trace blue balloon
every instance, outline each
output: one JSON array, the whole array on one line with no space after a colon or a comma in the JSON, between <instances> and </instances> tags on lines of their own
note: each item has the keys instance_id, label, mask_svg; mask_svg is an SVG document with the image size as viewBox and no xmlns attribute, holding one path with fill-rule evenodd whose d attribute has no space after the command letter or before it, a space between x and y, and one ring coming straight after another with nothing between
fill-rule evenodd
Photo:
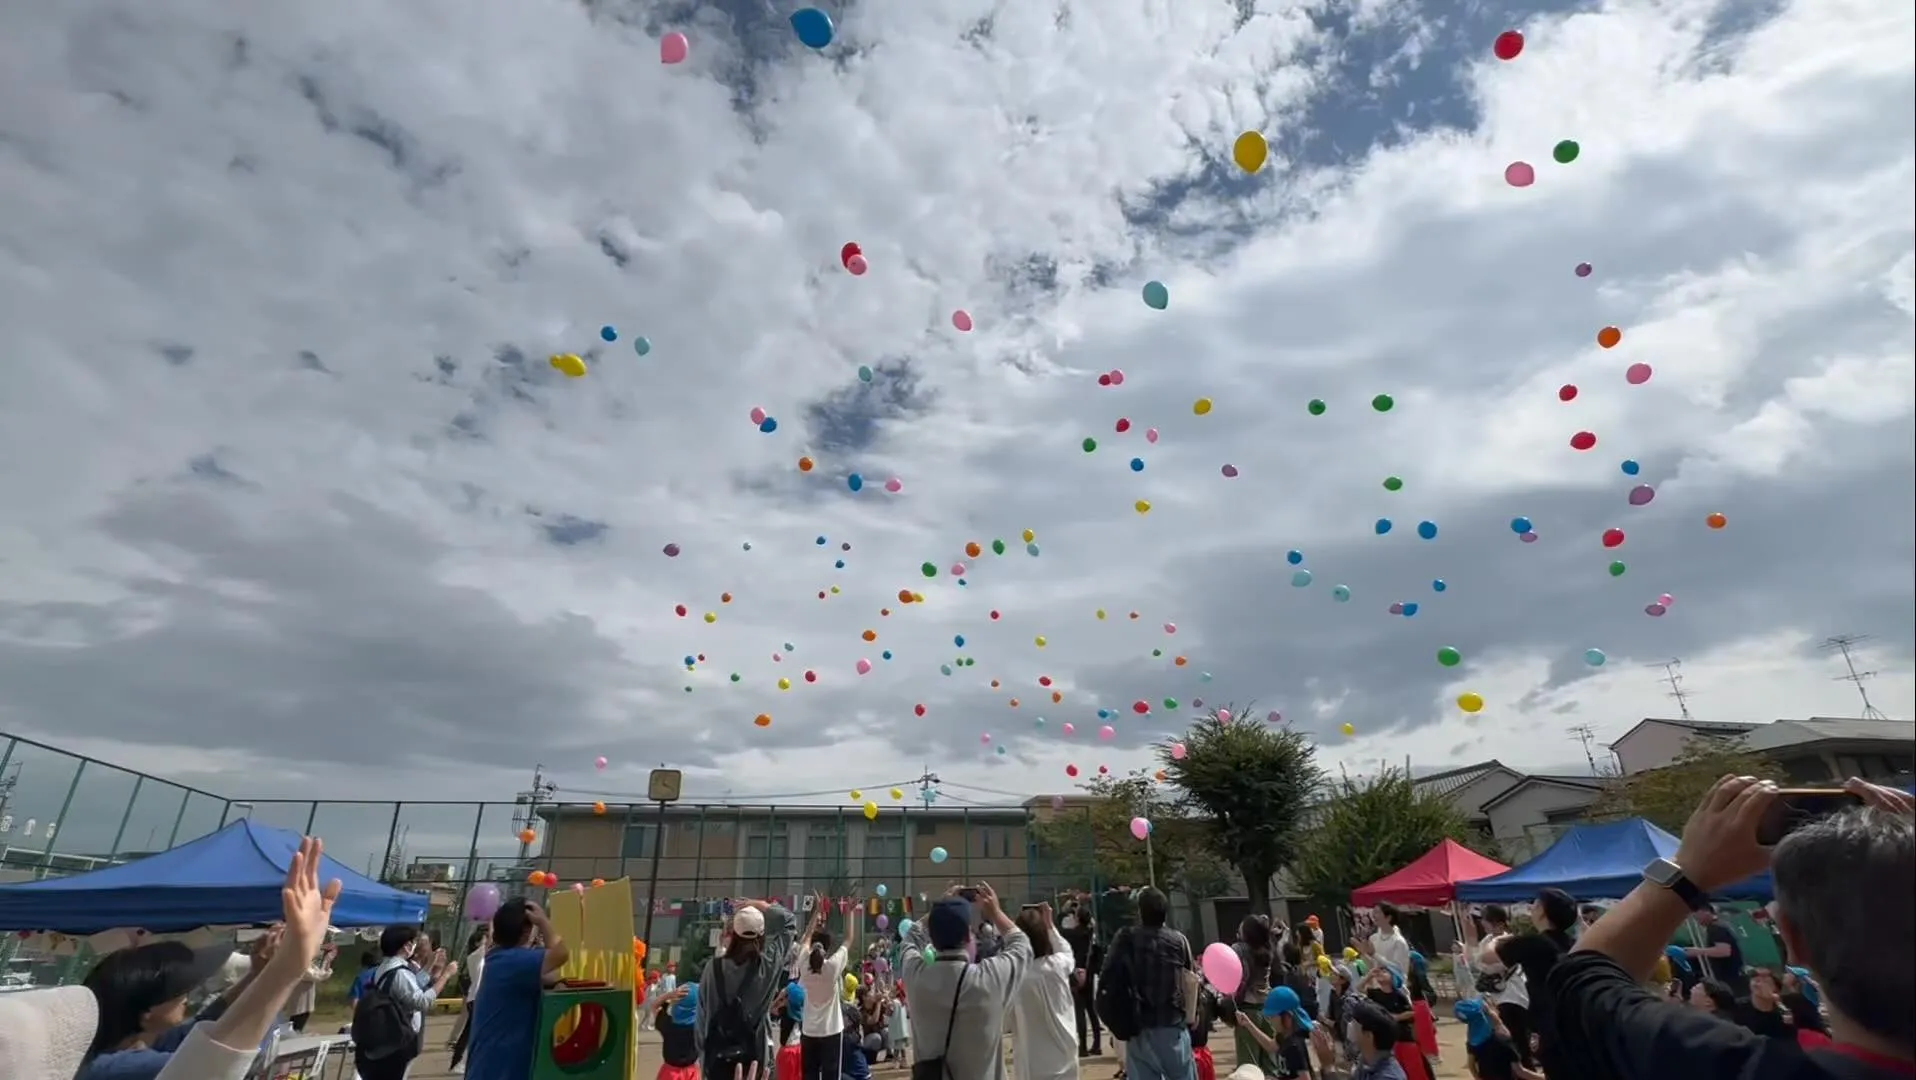
<instances>
[{"instance_id":1,"label":"blue balloon","mask_svg":"<svg viewBox=\"0 0 1916 1080\"><path fill-rule=\"evenodd\" d=\"M953 639L955 646L961 648L965 647L965 639L963 635L955 635Z\"/></svg>"},{"instance_id":2,"label":"blue balloon","mask_svg":"<svg viewBox=\"0 0 1916 1080\"><path fill-rule=\"evenodd\" d=\"M845 569L845 561L841 559L835 561L835 569Z\"/></svg>"},{"instance_id":3,"label":"blue balloon","mask_svg":"<svg viewBox=\"0 0 1916 1080\"><path fill-rule=\"evenodd\" d=\"M941 672L944 676L948 676L952 675L952 667L948 664L941 664L940 668Z\"/></svg>"},{"instance_id":4,"label":"blue balloon","mask_svg":"<svg viewBox=\"0 0 1916 1080\"><path fill-rule=\"evenodd\" d=\"M827 544L827 537L823 535L820 535L815 538L815 544L821 546Z\"/></svg>"},{"instance_id":5,"label":"blue balloon","mask_svg":"<svg viewBox=\"0 0 1916 1080\"><path fill-rule=\"evenodd\" d=\"M961 577L957 579L957 583L960 587L964 587L968 584L967 580Z\"/></svg>"},{"instance_id":6,"label":"blue balloon","mask_svg":"<svg viewBox=\"0 0 1916 1080\"><path fill-rule=\"evenodd\" d=\"M790 24L801 43L813 49L823 49L833 41L834 27L829 15L819 9L807 7L794 12L790 17Z\"/></svg>"},{"instance_id":7,"label":"blue balloon","mask_svg":"<svg viewBox=\"0 0 1916 1080\"><path fill-rule=\"evenodd\" d=\"M1587 664L1594 667L1600 667L1605 663L1607 658L1602 650L1595 648L1585 650L1584 657Z\"/></svg>"},{"instance_id":8,"label":"blue balloon","mask_svg":"<svg viewBox=\"0 0 1916 1080\"><path fill-rule=\"evenodd\" d=\"M1097 709L1097 714L1100 719L1106 719L1111 715L1110 710L1103 708Z\"/></svg>"},{"instance_id":9,"label":"blue balloon","mask_svg":"<svg viewBox=\"0 0 1916 1080\"><path fill-rule=\"evenodd\" d=\"M771 433L776 431L778 424L776 419L768 416L759 426L759 430L764 433Z\"/></svg>"},{"instance_id":10,"label":"blue balloon","mask_svg":"<svg viewBox=\"0 0 1916 1080\"><path fill-rule=\"evenodd\" d=\"M1390 532L1392 528L1392 523L1390 519L1386 518L1380 518L1375 522L1374 529L1376 535L1384 535Z\"/></svg>"},{"instance_id":11,"label":"blue balloon","mask_svg":"<svg viewBox=\"0 0 1916 1080\"><path fill-rule=\"evenodd\" d=\"M889 650L884 650L881 654L881 659L888 661L893 660L893 653Z\"/></svg>"},{"instance_id":12,"label":"blue balloon","mask_svg":"<svg viewBox=\"0 0 1916 1080\"><path fill-rule=\"evenodd\" d=\"M1167 287L1158 281L1152 280L1143 285L1142 297L1145 304L1149 307L1156 310L1163 310L1168 307L1169 297Z\"/></svg>"},{"instance_id":13,"label":"blue balloon","mask_svg":"<svg viewBox=\"0 0 1916 1080\"><path fill-rule=\"evenodd\" d=\"M874 372L869 366L861 365L858 370L857 374L861 382L869 383L873 381L874 376Z\"/></svg>"},{"instance_id":14,"label":"blue balloon","mask_svg":"<svg viewBox=\"0 0 1916 1080\"><path fill-rule=\"evenodd\" d=\"M1026 551L1029 556L1036 557L1041 554L1041 549L1037 543L1033 542L1026 545Z\"/></svg>"},{"instance_id":15,"label":"blue balloon","mask_svg":"<svg viewBox=\"0 0 1916 1080\"><path fill-rule=\"evenodd\" d=\"M689 654L684 657L684 663L688 668L696 665L696 657Z\"/></svg>"},{"instance_id":16,"label":"blue balloon","mask_svg":"<svg viewBox=\"0 0 1916 1080\"><path fill-rule=\"evenodd\" d=\"M1291 584L1295 587L1302 588L1311 585L1313 574L1307 569L1299 569L1294 571L1291 577Z\"/></svg>"},{"instance_id":17,"label":"blue balloon","mask_svg":"<svg viewBox=\"0 0 1916 1080\"><path fill-rule=\"evenodd\" d=\"M1418 534L1422 539L1429 540L1434 539L1438 533L1438 526L1433 522L1426 520L1419 523L1417 530Z\"/></svg>"},{"instance_id":18,"label":"blue balloon","mask_svg":"<svg viewBox=\"0 0 1916 1080\"><path fill-rule=\"evenodd\" d=\"M1419 609L1419 605L1415 602L1406 602L1401 605L1402 609L1402 615L1406 617L1410 617L1415 615Z\"/></svg>"},{"instance_id":19,"label":"blue balloon","mask_svg":"<svg viewBox=\"0 0 1916 1080\"><path fill-rule=\"evenodd\" d=\"M1332 595L1335 600L1339 602L1348 602L1351 598L1352 594L1350 588L1346 585L1341 584L1334 586L1332 591Z\"/></svg>"},{"instance_id":20,"label":"blue balloon","mask_svg":"<svg viewBox=\"0 0 1916 1080\"><path fill-rule=\"evenodd\" d=\"M847 476L847 484L850 490L854 492L860 491L864 485L862 475L854 473Z\"/></svg>"},{"instance_id":21,"label":"blue balloon","mask_svg":"<svg viewBox=\"0 0 1916 1080\"><path fill-rule=\"evenodd\" d=\"M1621 470L1624 475L1635 476L1639 474L1641 467L1639 463L1633 459L1626 459L1621 464Z\"/></svg>"},{"instance_id":22,"label":"blue balloon","mask_svg":"<svg viewBox=\"0 0 1916 1080\"><path fill-rule=\"evenodd\" d=\"M1447 588L1447 583L1442 579L1435 579L1432 583L1432 589L1436 592L1444 592Z\"/></svg>"},{"instance_id":23,"label":"blue balloon","mask_svg":"<svg viewBox=\"0 0 1916 1080\"><path fill-rule=\"evenodd\" d=\"M1512 519L1510 523L1510 527L1513 533L1520 535L1528 534L1534 531L1532 521L1526 517L1519 516Z\"/></svg>"},{"instance_id":24,"label":"blue balloon","mask_svg":"<svg viewBox=\"0 0 1916 1080\"><path fill-rule=\"evenodd\" d=\"M1292 549L1286 554L1286 559L1288 563L1295 566L1301 564L1304 558L1303 553L1297 549Z\"/></svg>"},{"instance_id":25,"label":"blue balloon","mask_svg":"<svg viewBox=\"0 0 1916 1080\"><path fill-rule=\"evenodd\" d=\"M1146 463L1140 458L1134 458L1129 462L1131 471L1136 472L1143 472Z\"/></svg>"},{"instance_id":26,"label":"blue balloon","mask_svg":"<svg viewBox=\"0 0 1916 1080\"><path fill-rule=\"evenodd\" d=\"M616 329L610 325L601 326L599 333L602 340L609 343L617 340L618 335Z\"/></svg>"}]
</instances>

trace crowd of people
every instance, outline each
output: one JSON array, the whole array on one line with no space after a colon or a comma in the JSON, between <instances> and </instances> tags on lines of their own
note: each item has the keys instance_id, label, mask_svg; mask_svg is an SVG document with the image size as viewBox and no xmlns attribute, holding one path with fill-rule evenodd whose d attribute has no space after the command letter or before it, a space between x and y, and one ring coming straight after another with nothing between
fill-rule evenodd
<instances>
[{"instance_id":1,"label":"crowd of people","mask_svg":"<svg viewBox=\"0 0 1916 1080\"><path fill-rule=\"evenodd\" d=\"M1391 904L1361 914L1353 941L1334 956L1314 916L1297 928L1254 914L1236 926L1231 948L1243 976L1228 988L1211 985L1157 888L1127 894L1136 921L1107 937L1087 896L1021 906L1014 917L988 884L953 886L922 915L859 949L859 921L848 913L834 932L824 896L804 918L771 901L736 901L716 954L684 982L671 965L644 982L637 1025L659 1032L665 1080L866 1080L875 1065L908 1063L913 1080L1006 1080L1005 1036L1011 1035L1013 1080L1076 1080L1110 1037L1119 1058L1114 1080L1217 1080L1211 1035L1228 1031L1237 1065L1227 1080L1436 1080L1440 1054L1430 965L1405 936ZM1544 888L1521 917L1494 903L1468 914L1452 963L1468 1073L1476 1080L1657 1080L1720 1076L1765 1080L1916 1078L1916 806L1907 794L1852 780L1855 808L1803 823L1771 848L1758 843L1758 824L1783 798L1771 783L1725 777L1692 816L1674 858L1651 863L1640 886L1607 910ZM80 986L0 996L0 1078L11 1080L241 1080L282 1023L303 1031L337 956L326 940L338 883L318 883L320 843L306 839L286 876L283 919L253 942L238 975L196 1010L188 1007L227 964L232 952L161 941L108 954ZM352 1060L359 1080L404 1080L425 1048L425 1015L451 985L464 1007L449 1047L452 1069L476 1080L529 1080L542 992L557 981L570 953L536 902L507 899L454 962L427 929L386 926L353 983ZM1767 868L1777 897L1765 914L1786 961L1775 969L1752 965L1708 897ZM1692 946L1669 944L1691 918L1703 929Z\"/></svg>"}]
</instances>

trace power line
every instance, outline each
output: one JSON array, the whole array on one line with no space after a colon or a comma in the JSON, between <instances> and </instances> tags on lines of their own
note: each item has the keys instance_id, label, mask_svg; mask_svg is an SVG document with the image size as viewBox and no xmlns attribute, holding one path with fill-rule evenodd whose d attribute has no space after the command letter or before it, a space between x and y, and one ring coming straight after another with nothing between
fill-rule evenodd
<instances>
[{"instance_id":1,"label":"power line","mask_svg":"<svg viewBox=\"0 0 1916 1080\"><path fill-rule=\"evenodd\" d=\"M1837 635L1827 638L1820 646L1820 651L1840 653L1846 665L1847 674L1833 677L1833 681L1848 681L1855 685L1863 706L1861 715L1865 718L1887 720L1888 716L1874 706L1868 694L1865 683L1877 675L1875 671L1858 671L1852 651L1855 646L1869 639L1870 635Z\"/></svg>"},{"instance_id":2,"label":"power line","mask_svg":"<svg viewBox=\"0 0 1916 1080\"><path fill-rule=\"evenodd\" d=\"M1678 657L1659 663L1653 663L1646 666L1663 670L1665 674L1662 680L1671 688L1665 695L1678 703L1681 719L1694 720L1686 702L1695 693L1684 689L1685 678L1681 672L1682 662Z\"/></svg>"},{"instance_id":3,"label":"power line","mask_svg":"<svg viewBox=\"0 0 1916 1080\"><path fill-rule=\"evenodd\" d=\"M1592 775L1598 775L1598 769L1591 747L1595 734L1592 728L1586 724L1574 725L1568 729L1571 740L1579 742L1582 746Z\"/></svg>"}]
</instances>

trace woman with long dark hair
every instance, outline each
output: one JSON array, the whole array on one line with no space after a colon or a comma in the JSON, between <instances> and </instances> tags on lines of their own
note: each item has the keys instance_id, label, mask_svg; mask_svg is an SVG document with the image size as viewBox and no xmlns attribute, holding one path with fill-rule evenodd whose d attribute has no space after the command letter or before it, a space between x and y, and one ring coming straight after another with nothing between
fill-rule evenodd
<instances>
[{"instance_id":1,"label":"woman with long dark hair","mask_svg":"<svg viewBox=\"0 0 1916 1080\"><path fill-rule=\"evenodd\" d=\"M1496 957L1507 967L1521 970L1530 993L1530 1021L1539 1041L1538 1063L1545 1074L1559 1080L1574 1080L1579 1072L1556 1051L1546 988L1549 975L1558 960L1570 950L1572 942L1568 932L1578 919L1577 902L1561 888L1544 888L1529 909L1536 932L1504 937L1495 947Z\"/></svg>"},{"instance_id":2,"label":"woman with long dark hair","mask_svg":"<svg viewBox=\"0 0 1916 1080\"><path fill-rule=\"evenodd\" d=\"M1267 1035L1271 1034L1270 1023L1263 1017L1263 1006L1271 988L1276 958L1270 921L1267 916L1252 914L1241 920L1232 948L1240 963L1243 975L1232 998L1239 1014ZM1260 1044L1252 1033L1241 1026L1232 1027L1236 1060L1240 1065L1254 1064L1268 1076L1278 1072L1274 1057Z\"/></svg>"}]
</instances>

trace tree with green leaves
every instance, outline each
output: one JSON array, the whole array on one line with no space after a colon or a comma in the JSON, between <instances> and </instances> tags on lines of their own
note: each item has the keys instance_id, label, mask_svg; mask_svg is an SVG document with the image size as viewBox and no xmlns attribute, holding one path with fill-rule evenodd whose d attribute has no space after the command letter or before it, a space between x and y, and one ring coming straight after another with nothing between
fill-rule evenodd
<instances>
[{"instance_id":1,"label":"tree with green leaves","mask_svg":"<svg viewBox=\"0 0 1916 1080\"><path fill-rule=\"evenodd\" d=\"M1677 835L1705 794L1723 775L1744 775L1779 781L1786 775L1776 761L1747 747L1742 737L1700 733L1689 737L1671 764L1654 770L1612 778L1586 814L1594 822L1637 816Z\"/></svg>"},{"instance_id":2,"label":"tree with green leaves","mask_svg":"<svg viewBox=\"0 0 1916 1080\"><path fill-rule=\"evenodd\" d=\"M1471 847L1476 840L1463 815L1443 798L1418 789L1407 772L1389 769L1374 777L1354 780L1346 774L1331 786L1326 797L1312 815L1308 836L1297 859L1289 865L1293 882L1303 893L1348 909L1352 891L1407 866L1446 838Z\"/></svg>"},{"instance_id":3,"label":"tree with green leaves","mask_svg":"<svg viewBox=\"0 0 1916 1080\"><path fill-rule=\"evenodd\" d=\"M1176 789L1185 812L1201 821L1204 846L1241 872L1253 911L1269 910L1271 876L1292 862L1300 852L1309 809L1317 800L1323 781L1312 741L1300 732L1250 719L1252 709L1228 707L1232 720L1221 720L1217 710L1198 718L1178 741L1161 744L1157 750L1166 777Z\"/></svg>"},{"instance_id":4,"label":"tree with green leaves","mask_svg":"<svg viewBox=\"0 0 1916 1080\"><path fill-rule=\"evenodd\" d=\"M1202 840L1203 824L1192 820L1171 792L1151 776L1139 770L1123 777L1099 775L1083 785L1089 798L1061 808L1050 817L1034 820L1029 828L1038 859L1046 866L1055 888L1088 890L1116 885L1141 886L1155 878L1161 888L1177 888L1195 896L1208 895L1203 889L1214 888L1220 871ZM1130 821L1140 816L1153 824L1150 848L1131 834Z\"/></svg>"}]
</instances>

